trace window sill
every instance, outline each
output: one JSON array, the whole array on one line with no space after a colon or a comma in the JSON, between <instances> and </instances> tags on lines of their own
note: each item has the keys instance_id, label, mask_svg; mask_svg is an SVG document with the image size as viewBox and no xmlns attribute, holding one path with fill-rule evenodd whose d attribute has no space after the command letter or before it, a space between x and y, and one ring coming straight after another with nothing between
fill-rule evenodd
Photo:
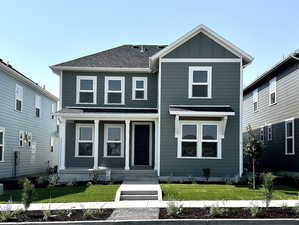
<instances>
[{"instance_id":1,"label":"window sill","mask_svg":"<svg viewBox=\"0 0 299 225\"><path fill-rule=\"evenodd\" d=\"M0 163L4 163L7 162L3 160L1 161L0 162Z\"/></svg>"},{"instance_id":2,"label":"window sill","mask_svg":"<svg viewBox=\"0 0 299 225\"><path fill-rule=\"evenodd\" d=\"M134 101L147 101L149 99L131 99Z\"/></svg>"},{"instance_id":3,"label":"window sill","mask_svg":"<svg viewBox=\"0 0 299 225\"><path fill-rule=\"evenodd\" d=\"M93 158L95 156L91 155L93 156L85 156L75 155L75 158Z\"/></svg>"},{"instance_id":4,"label":"window sill","mask_svg":"<svg viewBox=\"0 0 299 225\"><path fill-rule=\"evenodd\" d=\"M106 103L103 105L125 105L125 103Z\"/></svg>"},{"instance_id":5,"label":"window sill","mask_svg":"<svg viewBox=\"0 0 299 225\"><path fill-rule=\"evenodd\" d=\"M96 105L98 103L84 103L76 102L76 104L87 105Z\"/></svg>"},{"instance_id":6,"label":"window sill","mask_svg":"<svg viewBox=\"0 0 299 225\"><path fill-rule=\"evenodd\" d=\"M212 99L212 97L187 97L190 99Z\"/></svg>"},{"instance_id":7,"label":"window sill","mask_svg":"<svg viewBox=\"0 0 299 225\"><path fill-rule=\"evenodd\" d=\"M124 158L124 156L103 156L103 158Z\"/></svg>"},{"instance_id":8,"label":"window sill","mask_svg":"<svg viewBox=\"0 0 299 225\"><path fill-rule=\"evenodd\" d=\"M285 155L289 156L294 155L296 154L294 153L285 153Z\"/></svg>"},{"instance_id":9,"label":"window sill","mask_svg":"<svg viewBox=\"0 0 299 225\"><path fill-rule=\"evenodd\" d=\"M273 106L277 104L277 102L270 104L269 105L269 106Z\"/></svg>"},{"instance_id":10,"label":"window sill","mask_svg":"<svg viewBox=\"0 0 299 225\"><path fill-rule=\"evenodd\" d=\"M215 157L177 157L177 159L209 159L212 160L210 159L214 160L212 159L216 160L220 160L223 158Z\"/></svg>"}]
</instances>

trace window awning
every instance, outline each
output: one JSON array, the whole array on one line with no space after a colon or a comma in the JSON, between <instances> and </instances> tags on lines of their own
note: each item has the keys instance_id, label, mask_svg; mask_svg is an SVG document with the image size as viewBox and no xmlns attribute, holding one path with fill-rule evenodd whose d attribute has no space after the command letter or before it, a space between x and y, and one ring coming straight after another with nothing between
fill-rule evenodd
<instances>
[{"instance_id":1,"label":"window awning","mask_svg":"<svg viewBox=\"0 0 299 225\"><path fill-rule=\"evenodd\" d=\"M191 106L185 105L170 105L169 107L169 111L170 115L186 116L199 117L218 117L233 116L236 114L235 113L229 105L189 105Z\"/></svg>"}]
</instances>

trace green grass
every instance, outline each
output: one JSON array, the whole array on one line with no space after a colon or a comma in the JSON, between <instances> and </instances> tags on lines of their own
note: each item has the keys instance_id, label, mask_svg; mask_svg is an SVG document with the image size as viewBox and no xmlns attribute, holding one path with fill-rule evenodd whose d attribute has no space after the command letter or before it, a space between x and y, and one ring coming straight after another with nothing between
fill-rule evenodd
<instances>
[{"instance_id":1,"label":"green grass","mask_svg":"<svg viewBox=\"0 0 299 225\"><path fill-rule=\"evenodd\" d=\"M263 189L261 188L254 190L248 188L248 186L220 185L222 184L160 184L164 195L163 200L168 200L173 196L178 200L263 200ZM273 195L273 200L279 200L298 199L298 189L287 186L279 185L275 185Z\"/></svg>"},{"instance_id":2,"label":"green grass","mask_svg":"<svg viewBox=\"0 0 299 225\"><path fill-rule=\"evenodd\" d=\"M33 202L38 203L47 203L51 201L53 203L79 202L85 202L108 201L114 201L115 195L119 185L95 185L91 186L72 186L62 187L40 188L36 188L34 191L34 195ZM12 200L14 204L21 201L22 190L9 190L4 192L4 194L0 196L0 203L6 202Z\"/></svg>"}]
</instances>

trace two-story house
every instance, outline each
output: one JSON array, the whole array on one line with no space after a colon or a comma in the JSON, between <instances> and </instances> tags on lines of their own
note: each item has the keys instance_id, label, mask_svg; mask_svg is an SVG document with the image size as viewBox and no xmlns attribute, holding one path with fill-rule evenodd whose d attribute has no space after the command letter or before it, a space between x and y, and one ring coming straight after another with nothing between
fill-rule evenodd
<instances>
[{"instance_id":1,"label":"two-story house","mask_svg":"<svg viewBox=\"0 0 299 225\"><path fill-rule=\"evenodd\" d=\"M261 168L267 170L278 171L299 172L299 97L299 50L296 50L286 57L277 63L267 71L260 76L244 89L244 101L243 130L246 134L246 127L249 123L257 133L257 135L264 145L264 152L261 163Z\"/></svg>"},{"instance_id":2,"label":"two-story house","mask_svg":"<svg viewBox=\"0 0 299 225\"><path fill-rule=\"evenodd\" d=\"M52 114L56 112L56 107L58 99L52 94L15 69L10 65L0 60L0 178L7 178L44 173L47 172L48 166L58 164L55 161L54 151L55 137L57 140L57 121Z\"/></svg>"},{"instance_id":3,"label":"two-story house","mask_svg":"<svg viewBox=\"0 0 299 225\"><path fill-rule=\"evenodd\" d=\"M94 169L112 170L112 177L123 178L137 170L153 171L162 179L169 177L181 179L191 176L197 178L202 177L202 168L210 168L211 179L238 178L242 173L242 129L240 116L242 111L242 69L252 61L252 57L205 26L200 25L169 45L124 45L94 54L52 66L50 67L60 78L60 88L61 110L55 115L59 116L61 141L59 172L63 179L88 179L88 173Z\"/></svg>"}]
</instances>

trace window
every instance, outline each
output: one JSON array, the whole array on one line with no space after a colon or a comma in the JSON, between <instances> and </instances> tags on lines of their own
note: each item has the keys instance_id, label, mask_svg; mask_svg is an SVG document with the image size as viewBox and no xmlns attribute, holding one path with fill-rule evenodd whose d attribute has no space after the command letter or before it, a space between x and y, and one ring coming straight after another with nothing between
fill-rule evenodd
<instances>
[{"instance_id":1,"label":"window","mask_svg":"<svg viewBox=\"0 0 299 225\"><path fill-rule=\"evenodd\" d=\"M23 105L23 87L19 86L21 85L16 84L15 95L15 109L18 111L22 111Z\"/></svg>"},{"instance_id":2,"label":"window","mask_svg":"<svg viewBox=\"0 0 299 225\"><path fill-rule=\"evenodd\" d=\"M256 89L253 93L253 109L255 113L258 109L258 90Z\"/></svg>"},{"instance_id":3,"label":"window","mask_svg":"<svg viewBox=\"0 0 299 225\"><path fill-rule=\"evenodd\" d=\"M219 133L219 126L217 122L204 122L182 122L181 125L180 135L178 139L178 158L193 158L212 159L216 159L221 158L221 139Z\"/></svg>"},{"instance_id":4,"label":"window","mask_svg":"<svg viewBox=\"0 0 299 225\"><path fill-rule=\"evenodd\" d=\"M124 155L124 142L123 144L124 136L124 125L120 124L105 124L104 133L104 157L123 157Z\"/></svg>"},{"instance_id":5,"label":"window","mask_svg":"<svg viewBox=\"0 0 299 225\"><path fill-rule=\"evenodd\" d=\"M24 147L24 143L25 137L24 138L24 134L25 136L24 131L19 131L19 147Z\"/></svg>"},{"instance_id":6,"label":"window","mask_svg":"<svg viewBox=\"0 0 299 225\"><path fill-rule=\"evenodd\" d=\"M272 78L274 79L270 80L269 89L269 104L271 105L276 104L277 99L275 98L277 98L276 91L276 78Z\"/></svg>"},{"instance_id":7,"label":"window","mask_svg":"<svg viewBox=\"0 0 299 225\"><path fill-rule=\"evenodd\" d=\"M135 100L147 100L147 78L145 77L133 77L133 82L132 86L133 88L132 95L132 99Z\"/></svg>"},{"instance_id":8,"label":"window","mask_svg":"<svg viewBox=\"0 0 299 225\"><path fill-rule=\"evenodd\" d=\"M264 142L264 127L260 128L260 141L263 142Z\"/></svg>"},{"instance_id":9,"label":"window","mask_svg":"<svg viewBox=\"0 0 299 225\"><path fill-rule=\"evenodd\" d=\"M189 67L189 98L211 98L212 82L212 67Z\"/></svg>"},{"instance_id":10,"label":"window","mask_svg":"<svg viewBox=\"0 0 299 225\"><path fill-rule=\"evenodd\" d=\"M41 97L37 95L35 97L35 113L36 117L40 117L41 109Z\"/></svg>"},{"instance_id":11,"label":"window","mask_svg":"<svg viewBox=\"0 0 299 225\"><path fill-rule=\"evenodd\" d=\"M56 105L54 102L51 106L51 119L54 119L55 118L54 113L56 113L57 110Z\"/></svg>"},{"instance_id":12,"label":"window","mask_svg":"<svg viewBox=\"0 0 299 225\"><path fill-rule=\"evenodd\" d=\"M76 103L79 104L96 104L96 99L97 81L97 77L95 76L77 76L77 84Z\"/></svg>"},{"instance_id":13,"label":"window","mask_svg":"<svg viewBox=\"0 0 299 225\"><path fill-rule=\"evenodd\" d=\"M124 104L125 102L125 95L124 91L125 85L125 78L123 77L105 77L105 104Z\"/></svg>"},{"instance_id":14,"label":"window","mask_svg":"<svg viewBox=\"0 0 299 225\"><path fill-rule=\"evenodd\" d=\"M268 141L272 141L272 125L271 124L267 126L268 132Z\"/></svg>"},{"instance_id":15,"label":"window","mask_svg":"<svg viewBox=\"0 0 299 225\"><path fill-rule=\"evenodd\" d=\"M94 130L94 126L89 124L77 124L76 127L76 156L79 157L92 157L93 155L93 150Z\"/></svg>"},{"instance_id":16,"label":"window","mask_svg":"<svg viewBox=\"0 0 299 225\"><path fill-rule=\"evenodd\" d=\"M5 131L4 128L0 128L0 162L3 161L4 161L4 149L5 145L4 140Z\"/></svg>"},{"instance_id":17,"label":"window","mask_svg":"<svg viewBox=\"0 0 299 225\"><path fill-rule=\"evenodd\" d=\"M285 154L287 155L291 155L295 154L295 149L294 132L294 121L293 119L291 120L287 120L285 123Z\"/></svg>"}]
</instances>

